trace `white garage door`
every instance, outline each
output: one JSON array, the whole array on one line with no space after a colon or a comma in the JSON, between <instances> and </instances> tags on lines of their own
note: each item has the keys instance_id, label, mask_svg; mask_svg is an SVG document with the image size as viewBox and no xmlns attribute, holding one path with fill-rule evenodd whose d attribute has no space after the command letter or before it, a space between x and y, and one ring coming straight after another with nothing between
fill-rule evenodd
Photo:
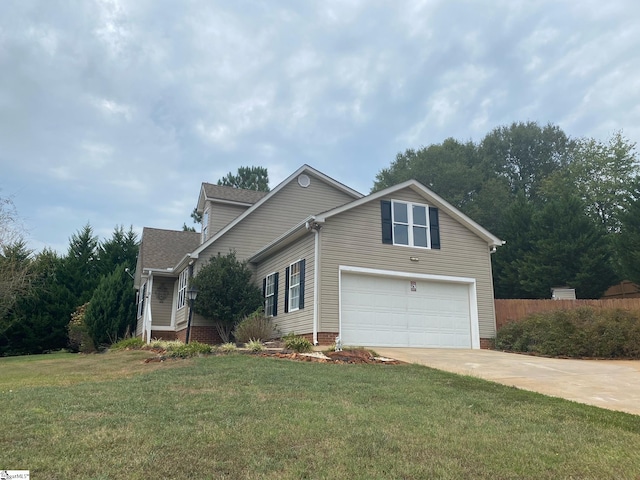
<instances>
[{"instance_id":1,"label":"white garage door","mask_svg":"<svg viewBox=\"0 0 640 480\"><path fill-rule=\"evenodd\" d=\"M355 345L401 347L455 348L471 348L471 326L468 284L394 278L350 273L343 272L341 286L341 337L343 345Z\"/></svg>"}]
</instances>

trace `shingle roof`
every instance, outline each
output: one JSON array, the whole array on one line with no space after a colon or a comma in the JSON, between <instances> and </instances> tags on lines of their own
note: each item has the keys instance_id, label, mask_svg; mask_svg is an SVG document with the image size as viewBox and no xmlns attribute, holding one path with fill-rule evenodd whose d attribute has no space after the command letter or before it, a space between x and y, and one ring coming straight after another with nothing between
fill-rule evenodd
<instances>
[{"instance_id":1,"label":"shingle roof","mask_svg":"<svg viewBox=\"0 0 640 480\"><path fill-rule=\"evenodd\" d=\"M269 192L241 189L233 187L216 185L208 183L203 183L205 194L208 199L217 199L237 202L249 204L254 204L268 194Z\"/></svg>"},{"instance_id":2,"label":"shingle roof","mask_svg":"<svg viewBox=\"0 0 640 480\"><path fill-rule=\"evenodd\" d=\"M190 253L200 245L201 234L196 232L167 230L144 227L141 240L140 253L142 260L142 269L155 268L164 269L176 266L181 259L188 253Z\"/></svg>"}]
</instances>

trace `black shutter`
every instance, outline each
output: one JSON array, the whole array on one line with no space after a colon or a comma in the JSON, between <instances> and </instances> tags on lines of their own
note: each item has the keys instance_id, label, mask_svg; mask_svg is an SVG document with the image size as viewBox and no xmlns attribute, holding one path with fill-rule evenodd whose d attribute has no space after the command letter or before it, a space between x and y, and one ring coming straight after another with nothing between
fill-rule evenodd
<instances>
[{"instance_id":1,"label":"black shutter","mask_svg":"<svg viewBox=\"0 0 640 480\"><path fill-rule=\"evenodd\" d=\"M299 305L299 309L303 309L304 307L304 302L305 280L305 259L304 259L300 261L300 282Z\"/></svg>"},{"instance_id":2,"label":"black shutter","mask_svg":"<svg viewBox=\"0 0 640 480\"><path fill-rule=\"evenodd\" d=\"M284 312L288 314L289 308L289 273L290 267L286 267L285 272L285 287L284 308Z\"/></svg>"},{"instance_id":3,"label":"black shutter","mask_svg":"<svg viewBox=\"0 0 640 480\"><path fill-rule=\"evenodd\" d=\"M263 280L263 287L262 292L263 298L266 298L266 276ZM264 312L267 314L268 314L268 312Z\"/></svg>"},{"instance_id":4,"label":"black shutter","mask_svg":"<svg viewBox=\"0 0 640 480\"><path fill-rule=\"evenodd\" d=\"M273 310L272 314L273 316L277 316L277 309L278 295L278 291L279 273L276 272L274 275L275 276L274 281L274 293Z\"/></svg>"},{"instance_id":5,"label":"black shutter","mask_svg":"<svg viewBox=\"0 0 640 480\"><path fill-rule=\"evenodd\" d=\"M381 200L381 213L382 235L382 244L393 244L392 229L392 220L391 201L385 200Z\"/></svg>"},{"instance_id":6,"label":"black shutter","mask_svg":"<svg viewBox=\"0 0 640 480\"><path fill-rule=\"evenodd\" d=\"M429 207L430 236L431 238L431 249L440 249L439 219L439 213L437 208L433 207Z\"/></svg>"}]
</instances>

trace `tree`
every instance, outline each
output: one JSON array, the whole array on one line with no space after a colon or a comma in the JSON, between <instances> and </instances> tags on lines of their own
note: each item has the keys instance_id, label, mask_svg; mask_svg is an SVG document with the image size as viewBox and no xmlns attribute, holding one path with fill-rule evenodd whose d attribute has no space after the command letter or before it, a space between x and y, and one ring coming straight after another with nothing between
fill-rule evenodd
<instances>
[{"instance_id":1,"label":"tree","mask_svg":"<svg viewBox=\"0 0 640 480\"><path fill-rule=\"evenodd\" d=\"M0 336L0 355L35 354L67 347L67 337L66 328L75 305L75 299L65 284L60 281L64 260L55 252L46 249L30 260L30 267L32 274L31 287L27 293L20 296L13 308L3 319L4 330Z\"/></svg>"},{"instance_id":2,"label":"tree","mask_svg":"<svg viewBox=\"0 0 640 480\"><path fill-rule=\"evenodd\" d=\"M543 188L547 198L553 198L570 192L582 199L586 206L586 212L598 223L605 227L608 232L617 232L620 228L619 215L624 211L625 205L640 171L635 151L635 144L628 141L621 132L617 132L606 143L590 138L577 140L572 160L569 164L549 178Z\"/></svg>"},{"instance_id":3,"label":"tree","mask_svg":"<svg viewBox=\"0 0 640 480\"><path fill-rule=\"evenodd\" d=\"M98 246L98 237L94 235L92 227L87 223L81 230L73 234L70 239L68 252L64 260L64 265L60 279L71 291L75 298L75 306L79 306L89 301L100 279L99 257Z\"/></svg>"},{"instance_id":4,"label":"tree","mask_svg":"<svg viewBox=\"0 0 640 480\"><path fill-rule=\"evenodd\" d=\"M0 197L0 320L11 310L19 297L28 291L30 284L30 258L33 252L26 250L26 244L22 237L22 230L15 207L11 199Z\"/></svg>"},{"instance_id":5,"label":"tree","mask_svg":"<svg viewBox=\"0 0 640 480\"><path fill-rule=\"evenodd\" d=\"M196 232L195 228L191 226L187 226L185 222L184 224L183 222L182 231Z\"/></svg>"},{"instance_id":6,"label":"tree","mask_svg":"<svg viewBox=\"0 0 640 480\"><path fill-rule=\"evenodd\" d=\"M618 267L622 278L629 280L640 285L640 180L637 180L634 184L630 191L625 211L620 214L619 218L621 226L621 230L615 239L615 245L617 256Z\"/></svg>"},{"instance_id":7,"label":"tree","mask_svg":"<svg viewBox=\"0 0 640 480\"><path fill-rule=\"evenodd\" d=\"M135 329L136 314L135 307L135 293L133 287L133 281L125 272L125 263L118 266L111 274L102 277L92 296L86 311L84 320L89 334L97 347L113 343Z\"/></svg>"},{"instance_id":8,"label":"tree","mask_svg":"<svg viewBox=\"0 0 640 480\"><path fill-rule=\"evenodd\" d=\"M551 175L566 165L571 161L575 144L560 128L551 124L541 127L535 122L515 122L508 126L498 127L484 137L479 146L482 161L486 164L486 168L497 176L506 179L513 195L522 194L529 200L535 202L540 199L540 191L543 183Z\"/></svg>"},{"instance_id":9,"label":"tree","mask_svg":"<svg viewBox=\"0 0 640 480\"><path fill-rule=\"evenodd\" d=\"M224 256L218 255L210 259L209 263L202 267L198 273L192 278L192 283L198 290L198 295L194 307L195 312L213 321L220 336L224 342L228 342L233 329L238 322L261 306L263 301L261 289L252 283L252 273L245 262L238 261L234 251Z\"/></svg>"},{"instance_id":10,"label":"tree","mask_svg":"<svg viewBox=\"0 0 640 480\"><path fill-rule=\"evenodd\" d=\"M550 201L533 215L530 232L531 250L524 253L518 265L520 269L520 284L527 298L549 298L551 288L557 286L567 286L575 288L577 298L599 298L607 288L616 282L617 278L613 268L611 249L606 237L606 231L584 214L584 204L576 197L566 196Z\"/></svg>"},{"instance_id":11,"label":"tree","mask_svg":"<svg viewBox=\"0 0 640 480\"><path fill-rule=\"evenodd\" d=\"M218 181L218 185L258 191L269 192L269 182L267 168L253 166L251 167L239 167L236 175L230 172Z\"/></svg>"},{"instance_id":12,"label":"tree","mask_svg":"<svg viewBox=\"0 0 640 480\"><path fill-rule=\"evenodd\" d=\"M135 270L139 246L138 236L133 230L132 225L126 233L123 226L115 226L111 239L99 243L98 248L98 272L103 275L111 274L117 266L124 264L126 269Z\"/></svg>"}]
</instances>

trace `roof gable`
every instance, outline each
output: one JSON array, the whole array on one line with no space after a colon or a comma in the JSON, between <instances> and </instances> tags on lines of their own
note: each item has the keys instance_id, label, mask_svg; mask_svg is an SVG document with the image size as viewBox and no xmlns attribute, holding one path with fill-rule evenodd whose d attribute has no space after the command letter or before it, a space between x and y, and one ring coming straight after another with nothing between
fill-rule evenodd
<instances>
[{"instance_id":1,"label":"roof gable","mask_svg":"<svg viewBox=\"0 0 640 480\"><path fill-rule=\"evenodd\" d=\"M230 203L249 207L257 202L269 193L260 191L236 188L235 187L215 185L210 183L203 182L201 188L196 209L198 213L203 213L205 202L207 200L220 203Z\"/></svg>"},{"instance_id":2,"label":"roof gable","mask_svg":"<svg viewBox=\"0 0 640 480\"><path fill-rule=\"evenodd\" d=\"M439 208L468 229L484 240L491 247L502 246L504 242L474 221L449 203L416 180L409 180L404 182L361 198L342 206L317 215L314 219L319 222L323 222L327 219L336 215L364 204L392 194L402 189L409 188L426 200L426 202Z\"/></svg>"},{"instance_id":3,"label":"roof gable","mask_svg":"<svg viewBox=\"0 0 640 480\"><path fill-rule=\"evenodd\" d=\"M272 198L293 181L297 181L298 177L303 174L308 174L321 180L352 198L362 198L363 195L307 165L303 165L286 179L226 226L201 245L193 252L193 256L196 256L225 234L235 226L241 222Z\"/></svg>"}]
</instances>

